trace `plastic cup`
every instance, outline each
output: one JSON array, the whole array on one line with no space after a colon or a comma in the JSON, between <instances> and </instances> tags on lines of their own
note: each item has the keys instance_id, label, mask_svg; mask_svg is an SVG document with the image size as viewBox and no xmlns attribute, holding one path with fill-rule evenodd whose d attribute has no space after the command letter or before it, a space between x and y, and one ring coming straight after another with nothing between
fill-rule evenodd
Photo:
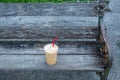
<instances>
[{"instance_id":1,"label":"plastic cup","mask_svg":"<svg viewBox=\"0 0 120 80\"><path fill-rule=\"evenodd\" d=\"M57 59L57 57L58 47L55 43L53 48L52 44L48 44L44 46L45 55L46 59L46 63L50 65L54 65L56 63Z\"/></svg>"}]
</instances>

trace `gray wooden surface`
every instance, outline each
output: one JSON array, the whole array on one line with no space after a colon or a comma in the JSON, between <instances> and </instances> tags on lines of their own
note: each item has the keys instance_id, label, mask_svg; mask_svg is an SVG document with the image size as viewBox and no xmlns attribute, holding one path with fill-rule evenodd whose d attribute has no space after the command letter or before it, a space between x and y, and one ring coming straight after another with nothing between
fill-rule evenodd
<instances>
[{"instance_id":1,"label":"gray wooden surface","mask_svg":"<svg viewBox=\"0 0 120 80\"><path fill-rule=\"evenodd\" d=\"M101 53L97 50L99 46L96 42L79 42L81 41L75 42L77 41L71 42L73 41L69 42L71 41L67 42L69 41L65 42L61 42L59 41L55 43L59 46L58 54L63 55L67 54L68 55L80 55L78 54L83 55L87 54L90 55L98 55L96 54ZM13 54L18 55L27 54L25 55L34 54L32 55L36 54L40 54L43 55L44 53L43 48L45 44L48 44L48 42L44 43L46 42L42 42L40 43L30 43L32 44L28 43L29 44L21 43L23 44L19 43L14 43L16 44L12 43L8 43L0 44L0 55L3 54L3 55L7 54L10 55L15 55ZM51 43L50 41L49 43Z\"/></svg>"},{"instance_id":2,"label":"gray wooden surface","mask_svg":"<svg viewBox=\"0 0 120 80\"><path fill-rule=\"evenodd\" d=\"M1 55L0 58L0 69L7 70L14 70L18 69L17 70L21 69L24 70L22 69L27 70L32 70L36 69L41 70L80 70L87 71L85 70L90 71L102 71L105 69L101 68L104 66L99 63L103 60L101 58L97 57L94 55L73 55L75 56L71 55L59 55L57 60L57 64L52 66L46 64L45 60L45 56L43 55Z\"/></svg>"},{"instance_id":3,"label":"gray wooden surface","mask_svg":"<svg viewBox=\"0 0 120 80\"><path fill-rule=\"evenodd\" d=\"M97 24L98 22L97 13L94 9L94 7L98 4L94 3L86 3L80 4L82 3L70 4L53 4L49 3L51 4L0 4L0 13L1 11L0 16L1 16L0 21L1 21L0 26L1 24L0 31L0 70L35 70L33 69L40 70L71 70L92 71L104 71L104 66L100 63L104 60L100 57L98 57L99 52L100 53L98 49L99 45L97 42L98 29ZM47 65L45 61L45 57L43 49L43 46L48 43L51 43L52 39L57 35L58 36L58 40L56 43L59 47L58 55L57 64L56 64L52 66ZM85 17L82 16L87 16Z\"/></svg>"},{"instance_id":4,"label":"gray wooden surface","mask_svg":"<svg viewBox=\"0 0 120 80\"><path fill-rule=\"evenodd\" d=\"M6 27L1 29L1 33L3 32L2 36L1 35L0 54L0 62L1 64L0 69L9 69L7 70L16 69L27 69L32 70L30 69L49 70L74 70L93 71L104 71L104 65L103 65L100 63L104 60L97 55L101 53L98 51L99 45L96 41L97 38L98 28L93 26L94 27L88 26L90 27L86 27L82 26L84 27L62 27L44 28L45 29L41 28L37 29L38 28L14 28L16 27L10 28ZM47 65L45 61L45 57L44 53L43 48L45 44L51 43L52 39L55 35L54 34L58 35L58 40L56 43L59 47L58 55L57 64L56 64L52 66ZM36 41L25 41L30 43L22 43L20 42L24 42L24 40L29 40L29 38L39 40L36 44ZM20 39L18 34L17 36L17 33L24 34L24 32L25 31L26 31L25 33L28 33L28 35L23 35ZM38 39L34 37L30 37L28 38L29 35L31 36L30 32L31 33L35 33L35 37L37 35L38 37ZM16 40L18 40L18 43L16 43ZM39 34L38 36L37 34L38 32ZM22 40L23 39L23 41L19 41ZM16 39L13 38L18 38ZM22 33L21 31L22 29Z\"/></svg>"},{"instance_id":5,"label":"gray wooden surface","mask_svg":"<svg viewBox=\"0 0 120 80\"><path fill-rule=\"evenodd\" d=\"M58 39L85 39L83 38L88 39L96 38L97 37L98 29L97 27L87 27L87 28L83 26L82 28L82 26L76 27L72 26L74 27L66 27L68 26L64 27L62 27L58 26L60 27L55 26L55 27L48 28L42 27L27 27L29 28L25 27L1 27L0 30L0 38L3 39L51 39L55 37L56 35L60 38Z\"/></svg>"},{"instance_id":6,"label":"gray wooden surface","mask_svg":"<svg viewBox=\"0 0 120 80\"><path fill-rule=\"evenodd\" d=\"M54 3L44 4L40 3L36 4L29 4L31 3L24 4L26 3L21 4L17 3L19 4L0 4L0 16L62 16L60 15L69 16L97 16L97 14L95 10L94 11L94 7L98 4L94 3L64 3L52 4Z\"/></svg>"},{"instance_id":7,"label":"gray wooden surface","mask_svg":"<svg viewBox=\"0 0 120 80\"><path fill-rule=\"evenodd\" d=\"M1 28L0 41L1 42L0 47L0 62L1 64L0 69L9 69L7 70L16 69L27 69L32 70L30 69L49 70L74 70L93 71L104 71L104 65L103 65L100 63L104 60L102 58L98 57L98 54L100 54L99 49L99 45L97 41L96 43L98 33L98 29L97 26L91 26L83 27L85 26L72 27L68 26L66 27L54 26L56 27L51 27L47 28L43 27L30 27L26 28L22 27L9 27ZM56 64L52 66L47 65L45 61L45 57L44 53L43 48L45 44L51 43L52 39L52 38L57 35L58 36L58 40L56 43L59 47L58 55L57 64ZM34 41L29 41L32 40ZM37 41L38 39L38 43Z\"/></svg>"},{"instance_id":8,"label":"gray wooden surface","mask_svg":"<svg viewBox=\"0 0 120 80\"><path fill-rule=\"evenodd\" d=\"M77 16L66 16L62 15L64 16L1 16L0 19L0 23L1 21L0 25L1 29L3 27L18 27L16 28L20 27L25 28L29 28L29 27L33 28L37 27L38 29L38 27L42 28L40 27L44 28L42 27L47 28L53 28L54 26L58 26L56 27L60 26L65 28L65 27L69 26L73 27L80 26L88 27L92 26L91 27L95 26L95 28L98 24L98 17L93 17L89 16L85 17Z\"/></svg>"}]
</instances>

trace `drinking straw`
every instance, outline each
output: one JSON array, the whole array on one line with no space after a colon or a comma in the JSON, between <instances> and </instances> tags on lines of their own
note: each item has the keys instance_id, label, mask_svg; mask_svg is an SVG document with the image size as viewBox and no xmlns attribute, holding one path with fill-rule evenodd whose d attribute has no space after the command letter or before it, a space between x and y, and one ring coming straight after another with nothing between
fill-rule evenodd
<instances>
[{"instance_id":1,"label":"drinking straw","mask_svg":"<svg viewBox=\"0 0 120 80\"><path fill-rule=\"evenodd\" d=\"M57 35L52 41L52 45L54 48L55 41L59 40L58 39Z\"/></svg>"}]
</instances>

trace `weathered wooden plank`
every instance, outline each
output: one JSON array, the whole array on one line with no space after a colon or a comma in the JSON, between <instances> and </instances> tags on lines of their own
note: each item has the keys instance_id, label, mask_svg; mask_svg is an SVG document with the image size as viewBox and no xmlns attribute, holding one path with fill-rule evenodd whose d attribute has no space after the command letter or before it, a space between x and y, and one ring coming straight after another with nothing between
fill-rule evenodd
<instances>
[{"instance_id":1,"label":"weathered wooden plank","mask_svg":"<svg viewBox=\"0 0 120 80\"><path fill-rule=\"evenodd\" d=\"M9 42L18 43L33 43L31 42L35 43L39 43L44 42L42 43L46 42L50 42L49 43L53 40L51 39L0 39L0 43L11 43ZM97 40L95 39L59 39L59 41L64 42L70 41L71 42L77 41L78 42L95 42Z\"/></svg>"},{"instance_id":2,"label":"weathered wooden plank","mask_svg":"<svg viewBox=\"0 0 120 80\"><path fill-rule=\"evenodd\" d=\"M72 42L61 42L59 41L56 43L59 47L58 54L65 54L63 55L67 54L71 55L70 54L74 55L83 54L89 54L91 55L96 54L98 53L97 46L100 46L96 44L98 43L92 42L74 42L76 41ZM23 43L25 44L21 43L3 43L5 44L1 43L0 46L0 54L20 54L18 55L25 54L44 54L43 48L45 44L47 44L47 42L45 43L46 42L42 42L40 43L27 43L29 44L25 43L27 44Z\"/></svg>"},{"instance_id":3,"label":"weathered wooden plank","mask_svg":"<svg viewBox=\"0 0 120 80\"><path fill-rule=\"evenodd\" d=\"M0 8L1 11L0 16L27 16L25 15L30 16L64 16L62 15L67 16L97 16L97 13L95 13L94 7L98 4L94 3L61 3L63 4L59 3L55 4L51 3L46 4L42 3L30 4L31 3L24 4L26 3L22 4L16 3L18 4L1 4L0 6L1 10Z\"/></svg>"},{"instance_id":4,"label":"weathered wooden plank","mask_svg":"<svg viewBox=\"0 0 120 80\"><path fill-rule=\"evenodd\" d=\"M29 28L31 27L26 28L22 27L5 27L0 28L0 38L3 39L51 39L55 37L57 35L59 39L82 39L86 38L87 39L96 38L98 32L98 28L83 28L79 27L79 28L70 29L70 27L64 29L63 27L58 27L50 28L42 29L38 27L36 27L32 28L34 27Z\"/></svg>"},{"instance_id":5,"label":"weathered wooden plank","mask_svg":"<svg viewBox=\"0 0 120 80\"><path fill-rule=\"evenodd\" d=\"M11 54L9 55L13 54L11 55L16 54L20 55L25 54L23 55L32 54L36 54L34 55L39 54L44 54L43 48L39 48L33 49L32 48L22 49L24 48L16 49L2 48L0 46L0 55L3 54L1 55ZM87 56L87 54L91 55L96 54L96 55L100 52L95 51L96 49L87 48L89 49L85 48L87 49L81 48L59 48L58 53L58 54L63 55L68 54L69 55L73 55L86 54ZM92 52L89 52L90 51Z\"/></svg>"},{"instance_id":6,"label":"weathered wooden plank","mask_svg":"<svg viewBox=\"0 0 120 80\"><path fill-rule=\"evenodd\" d=\"M102 71L105 69L101 68L104 66L100 64L99 64L102 60L102 59L93 55L59 55L57 60L57 64L56 64L52 66L46 64L45 60L45 56L43 55L0 55L0 69L11 70L11 69L13 70L17 69L18 71L18 69L27 70L25 69L30 70L34 69L45 70L82 70L87 71L85 70L90 71Z\"/></svg>"},{"instance_id":7,"label":"weathered wooden plank","mask_svg":"<svg viewBox=\"0 0 120 80\"><path fill-rule=\"evenodd\" d=\"M0 22L0 27L5 27L3 28L8 27L20 27L24 28L26 27L30 27L34 28L37 27L37 29L40 28L55 28L56 25L56 27L60 26L58 27L62 27L66 28L68 25L68 27L72 27L72 28L80 26L87 27L97 27L98 25L98 17L91 17L87 16L89 17L72 16L9 16L5 17L7 16L2 16L1 18L0 16L0 20L1 24Z\"/></svg>"}]
</instances>

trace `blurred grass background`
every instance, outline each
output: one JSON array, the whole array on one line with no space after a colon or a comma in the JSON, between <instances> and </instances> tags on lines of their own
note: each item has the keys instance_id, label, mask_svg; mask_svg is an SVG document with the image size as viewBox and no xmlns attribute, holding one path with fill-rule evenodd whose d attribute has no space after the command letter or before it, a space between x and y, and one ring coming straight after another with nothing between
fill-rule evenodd
<instances>
[{"instance_id":1,"label":"blurred grass background","mask_svg":"<svg viewBox=\"0 0 120 80\"><path fill-rule=\"evenodd\" d=\"M0 0L0 2L5 3L27 3L28 2L39 3L44 2L42 3L46 2L45 3L49 2L60 3L69 2L67 3L80 2L87 2L98 1L96 0Z\"/></svg>"}]
</instances>

